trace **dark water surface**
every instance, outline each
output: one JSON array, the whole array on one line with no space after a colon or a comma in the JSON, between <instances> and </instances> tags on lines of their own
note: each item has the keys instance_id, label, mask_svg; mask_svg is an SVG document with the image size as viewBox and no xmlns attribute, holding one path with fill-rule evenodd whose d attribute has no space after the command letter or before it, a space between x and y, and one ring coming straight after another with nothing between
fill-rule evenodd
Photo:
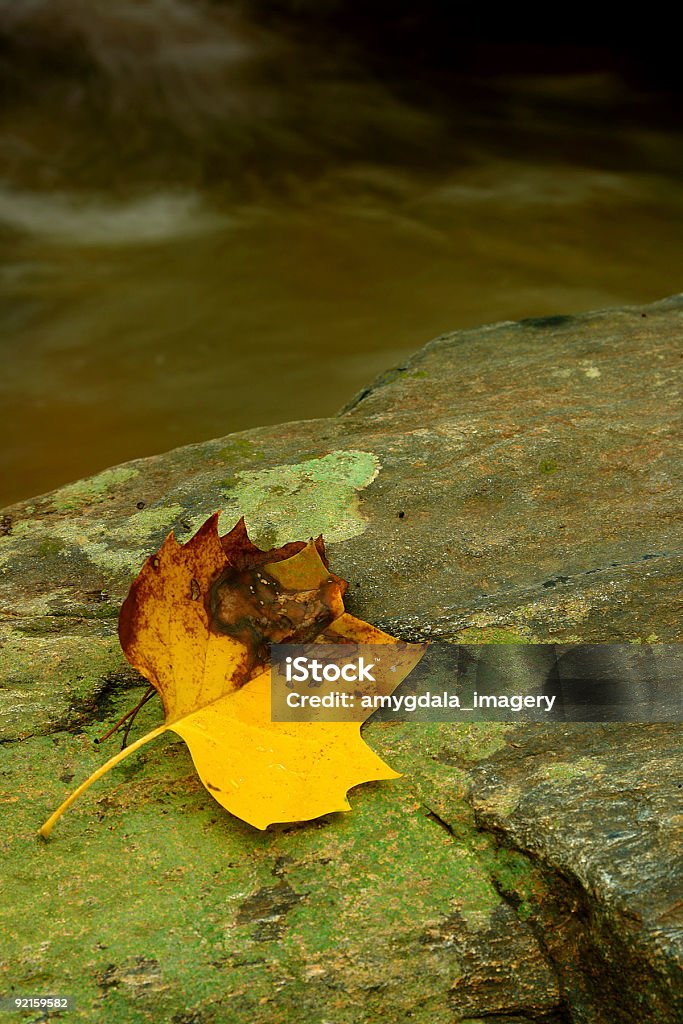
<instances>
[{"instance_id":1,"label":"dark water surface","mask_svg":"<svg viewBox=\"0 0 683 1024\"><path fill-rule=\"evenodd\" d=\"M430 77L421 68L413 80L384 81L356 55L278 36L224 6L169 3L61 5L44 1L0 12L8 102L0 123L0 245L2 249L0 506L128 459L261 424L332 414L364 384L439 333L495 320L576 312L602 306L652 300L680 290L683 249L683 152L661 93L610 68L590 67L580 73Z\"/></svg>"}]
</instances>

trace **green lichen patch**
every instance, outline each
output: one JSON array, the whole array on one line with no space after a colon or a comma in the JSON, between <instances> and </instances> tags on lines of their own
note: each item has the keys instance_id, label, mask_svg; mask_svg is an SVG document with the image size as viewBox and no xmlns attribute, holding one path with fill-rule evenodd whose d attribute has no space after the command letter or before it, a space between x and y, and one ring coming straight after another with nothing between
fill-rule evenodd
<instances>
[{"instance_id":1,"label":"green lichen patch","mask_svg":"<svg viewBox=\"0 0 683 1024\"><path fill-rule=\"evenodd\" d=\"M511 725L500 722L479 722L466 725L460 725L456 723L442 723L448 727L442 733L443 744L442 753L445 757L456 758L466 763L475 763L488 758L506 746L506 735L511 729Z\"/></svg>"},{"instance_id":2,"label":"green lichen patch","mask_svg":"<svg viewBox=\"0 0 683 1024\"><path fill-rule=\"evenodd\" d=\"M36 550L38 555L42 558L48 558L52 556L59 555L64 551L66 546L61 540L54 538L46 538L39 543Z\"/></svg>"},{"instance_id":3,"label":"green lichen patch","mask_svg":"<svg viewBox=\"0 0 683 1024\"><path fill-rule=\"evenodd\" d=\"M10 536L16 538L28 535L34 531L36 527L36 521L29 519L22 519L13 523L12 530Z\"/></svg>"},{"instance_id":4,"label":"green lichen patch","mask_svg":"<svg viewBox=\"0 0 683 1024\"><path fill-rule=\"evenodd\" d=\"M0 738L6 740L26 737L80 722L94 710L97 698L112 681L128 679L131 671L124 659L116 636L70 635L43 635L39 632L24 636L5 626L0 631L0 658L3 668L0 695Z\"/></svg>"},{"instance_id":5,"label":"green lichen patch","mask_svg":"<svg viewBox=\"0 0 683 1024\"><path fill-rule=\"evenodd\" d=\"M374 723L370 721L363 729L363 737L383 758L387 758L400 771L414 771L434 762L464 768L489 758L506 747L506 736L514 726L501 722L479 722L463 724L452 722L433 722Z\"/></svg>"},{"instance_id":6,"label":"green lichen patch","mask_svg":"<svg viewBox=\"0 0 683 1024\"><path fill-rule=\"evenodd\" d=\"M129 466L118 466L61 488L52 495L52 506L56 511L63 512L80 510L86 506L100 502L109 496L113 489L139 474L139 470Z\"/></svg>"},{"instance_id":7,"label":"green lichen patch","mask_svg":"<svg viewBox=\"0 0 683 1024\"><path fill-rule=\"evenodd\" d=\"M255 458L264 459L264 454L253 442L246 438L235 437L227 439L221 443L221 447L215 453L217 457L225 461L232 461L236 459Z\"/></svg>"},{"instance_id":8,"label":"green lichen patch","mask_svg":"<svg viewBox=\"0 0 683 1024\"><path fill-rule=\"evenodd\" d=\"M226 504L222 521L232 526L243 514L253 540L264 548L285 543L293 539L308 538L322 533L327 541L342 541L361 534L368 526L359 506L358 492L373 482L380 470L379 459L373 453L355 450L331 452L327 455L292 464L285 464L262 470L246 470L236 473L225 489Z\"/></svg>"},{"instance_id":9,"label":"green lichen patch","mask_svg":"<svg viewBox=\"0 0 683 1024\"><path fill-rule=\"evenodd\" d=\"M485 802L486 809L501 817L507 817L513 813L519 804L524 792L521 786L513 784L507 786L498 788L487 794Z\"/></svg>"},{"instance_id":10,"label":"green lichen patch","mask_svg":"<svg viewBox=\"0 0 683 1024\"><path fill-rule=\"evenodd\" d=\"M577 779L584 780L588 778L594 779L605 771L605 764L601 760L590 757L581 757L575 760L559 762L545 765L534 773L534 778L552 783L559 786L570 785Z\"/></svg>"},{"instance_id":11,"label":"green lichen patch","mask_svg":"<svg viewBox=\"0 0 683 1024\"><path fill-rule=\"evenodd\" d=\"M177 504L154 507L137 512L124 520L121 525L115 525L106 518L90 520L86 524L80 519L65 518L45 526L46 540L39 543L59 544L64 548L68 547L84 556L93 564L108 571L133 573L139 570L143 561L162 541L165 535L185 514L185 509Z\"/></svg>"},{"instance_id":12,"label":"green lichen patch","mask_svg":"<svg viewBox=\"0 0 683 1024\"><path fill-rule=\"evenodd\" d=\"M9 594L0 596L0 611L7 616L6 625L11 628L14 623L25 616L40 616L52 614L55 607L68 600L70 595L70 588L63 586L55 586L47 592L35 592L31 589L27 594Z\"/></svg>"},{"instance_id":13,"label":"green lichen patch","mask_svg":"<svg viewBox=\"0 0 683 1024\"><path fill-rule=\"evenodd\" d=\"M491 626L471 626L458 631L453 638L453 643L464 644L528 644L534 642L528 632L524 630Z\"/></svg>"},{"instance_id":14,"label":"green lichen patch","mask_svg":"<svg viewBox=\"0 0 683 1024\"><path fill-rule=\"evenodd\" d=\"M494 848L489 846L481 849L481 855L486 867L498 890L510 901L514 903L517 913L521 920L527 921L532 916L534 903L543 895L543 882L538 869L534 867L530 859L517 851L506 848Z\"/></svg>"}]
</instances>

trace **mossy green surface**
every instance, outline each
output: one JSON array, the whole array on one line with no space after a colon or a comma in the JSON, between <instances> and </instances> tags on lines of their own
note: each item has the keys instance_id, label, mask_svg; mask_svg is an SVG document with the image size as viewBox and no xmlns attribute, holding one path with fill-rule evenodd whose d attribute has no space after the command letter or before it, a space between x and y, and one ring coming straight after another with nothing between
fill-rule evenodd
<instances>
[{"instance_id":1,"label":"mossy green surface","mask_svg":"<svg viewBox=\"0 0 683 1024\"><path fill-rule=\"evenodd\" d=\"M0 917L4 917L2 958L12 992L53 992L74 997L76 1006L69 1020L121 1022L191 1019L243 1023L332 1019L340 1024L375 1023L412 1005L417 1021L451 1024L450 991L468 973L467 960L486 942L501 905L472 826L470 843L455 838L435 821L411 778L357 787L351 794L353 812L259 832L223 811L201 786L183 743L167 735L136 754L93 786L58 823L49 842L38 839L37 828L70 789L107 757L108 750L91 742L106 726L98 721L77 735L63 732L15 743L0 752L5 825L2 844L6 893ZM135 730L144 731L158 722L161 708L146 706ZM112 719L133 698L110 706ZM458 920L458 942L445 938ZM406 742L402 762L408 768L409 747ZM375 738L392 730L374 728Z\"/></svg>"},{"instance_id":2,"label":"mossy green surface","mask_svg":"<svg viewBox=\"0 0 683 1024\"><path fill-rule=\"evenodd\" d=\"M91 629L88 636L51 634L46 623L44 636L35 631L23 633L0 628L0 661L3 685L0 689L0 740L18 739L69 725L79 724L92 713L98 698L110 684L123 682L131 675L116 635L93 636Z\"/></svg>"}]
</instances>

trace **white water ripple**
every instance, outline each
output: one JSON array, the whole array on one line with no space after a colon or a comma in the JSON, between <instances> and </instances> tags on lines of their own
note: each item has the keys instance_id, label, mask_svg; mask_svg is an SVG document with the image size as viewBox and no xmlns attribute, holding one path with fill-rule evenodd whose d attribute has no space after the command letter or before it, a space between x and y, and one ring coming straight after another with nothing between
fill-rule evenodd
<instances>
[{"instance_id":1,"label":"white water ripple","mask_svg":"<svg viewBox=\"0 0 683 1024\"><path fill-rule=\"evenodd\" d=\"M164 192L142 196L125 201L115 201L93 196L83 196L61 192L47 193L23 191L0 185L0 224L54 242L85 246L109 246L136 245L160 242L205 234L224 228L229 221L226 217L210 210L198 194L190 191Z\"/></svg>"}]
</instances>

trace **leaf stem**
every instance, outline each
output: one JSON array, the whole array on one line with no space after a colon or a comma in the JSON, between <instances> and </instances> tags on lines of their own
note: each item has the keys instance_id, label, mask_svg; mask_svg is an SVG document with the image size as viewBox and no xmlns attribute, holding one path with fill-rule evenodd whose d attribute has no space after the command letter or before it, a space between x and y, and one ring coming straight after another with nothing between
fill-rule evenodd
<instances>
[{"instance_id":1,"label":"leaf stem","mask_svg":"<svg viewBox=\"0 0 683 1024\"><path fill-rule=\"evenodd\" d=\"M68 808L89 786L100 778L121 761L140 747L154 739L166 731L167 725L163 724L143 736L127 747L120 751L101 766L76 788L39 829L39 835L44 839L48 839L55 823Z\"/></svg>"},{"instance_id":2,"label":"leaf stem","mask_svg":"<svg viewBox=\"0 0 683 1024\"><path fill-rule=\"evenodd\" d=\"M157 692L155 687L151 683L149 688L138 704L132 711L124 730L121 746L121 751L127 747L129 733L137 715L142 708Z\"/></svg>"},{"instance_id":3,"label":"leaf stem","mask_svg":"<svg viewBox=\"0 0 683 1024\"><path fill-rule=\"evenodd\" d=\"M151 697L156 692L154 687L151 683L143 697L134 708L130 709L120 718L118 722L114 725L104 734L94 740L95 745L102 743L112 735L130 718L138 713L141 708ZM129 722L127 731L124 736L124 741L122 745L122 749L126 746L125 739L126 741L131 722Z\"/></svg>"}]
</instances>

